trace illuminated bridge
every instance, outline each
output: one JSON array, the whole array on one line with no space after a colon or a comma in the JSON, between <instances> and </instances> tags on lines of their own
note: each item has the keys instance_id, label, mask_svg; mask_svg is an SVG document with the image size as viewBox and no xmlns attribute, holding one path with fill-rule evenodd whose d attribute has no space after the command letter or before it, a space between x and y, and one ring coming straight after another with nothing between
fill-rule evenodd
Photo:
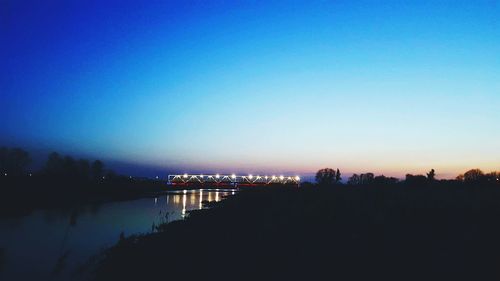
<instances>
[{"instance_id":1,"label":"illuminated bridge","mask_svg":"<svg viewBox=\"0 0 500 281\"><path fill-rule=\"evenodd\" d=\"M264 175L251 175L241 176L233 174L231 175L223 175L217 174L213 175L193 174L182 174L178 175L168 175L168 185L191 186L218 186L225 187L252 186L279 185L300 185L300 177L298 176L270 175L272 176Z\"/></svg>"}]
</instances>

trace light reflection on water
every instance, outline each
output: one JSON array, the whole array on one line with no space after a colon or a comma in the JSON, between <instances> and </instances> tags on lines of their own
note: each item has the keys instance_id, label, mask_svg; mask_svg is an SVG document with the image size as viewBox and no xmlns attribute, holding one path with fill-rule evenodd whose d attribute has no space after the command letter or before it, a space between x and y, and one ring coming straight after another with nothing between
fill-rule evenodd
<instances>
[{"instance_id":1,"label":"light reflection on water","mask_svg":"<svg viewBox=\"0 0 500 281\"><path fill-rule=\"evenodd\" d=\"M70 274L90 257L99 252L102 248L111 246L117 242L121 232L126 236L134 234L147 233L154 230L154 226L162 223L185 218L190 210L203 208L203 202L219 201L225 196L233 194L230 190L211 191L207 190L195 190L171 192L155 198L146 198L129 201L108 203L100 205L85 206L72 210L38 210L25 217L17 218L0 219L0 249L4 249L4 257L5 263L0 274L0 280L41 279L70 280L74 279ZM60 257L66 254L63 270L56 276L50 275Z\"/></svg>"},{"instance_id":2,"label":"light reflection on water","mask_svg":"<svg viewBox=\"0 0 500 281\"><path fill-rule=\"evenodd\" d=\"M183 219L185 217L186 213L186 202L187 194L184 192L182 199L182 212L181 214Z\"/></svg>"},{"instance_id":3,"label":"light reflection on water","mask_svg":"<svg viewBox=\"0 0 500 281\"><path fill-rule=\"evenodd\" d=\"M202 204L203 201L202 199L203 197L203 189L200 189L199 192L200 192L199 195L200 193L199 198L199 208L200 210L203 206L203 202Z\"/></svg>"}]
</instances>

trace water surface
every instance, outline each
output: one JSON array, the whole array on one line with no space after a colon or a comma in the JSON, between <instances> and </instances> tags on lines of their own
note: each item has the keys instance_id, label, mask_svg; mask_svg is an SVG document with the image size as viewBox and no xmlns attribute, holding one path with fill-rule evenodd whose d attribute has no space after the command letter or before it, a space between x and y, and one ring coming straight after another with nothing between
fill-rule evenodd
<instances>
[{"instance_id":1,"label":"water surface","mask_svg":"<svg viewBox=\"0 0 500 281\"><path fill-rule=\"evenodd\" d=\"M106 203L101 205L89 205L69 210L37 210L27 216L16 218L0 219L0 249L3 249L3 262L0 269L0 280L66 280L75 279L74 273L78 271L86 261L101 250L116 243L121 235L126 237L134 234L149 233L153 231L155 226L161 223L182 219L187 215L190 210L203 208L203 201L213 202L222 200L224 196L235 193L230 190L195 190L171 192L155 198L146 198L128 201Z\"/></svg>"}]
</instances>

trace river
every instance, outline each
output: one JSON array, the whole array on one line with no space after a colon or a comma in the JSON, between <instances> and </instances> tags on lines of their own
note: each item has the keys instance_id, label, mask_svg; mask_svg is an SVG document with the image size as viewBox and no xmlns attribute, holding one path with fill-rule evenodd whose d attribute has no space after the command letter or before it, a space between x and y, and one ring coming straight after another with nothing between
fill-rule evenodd
<instances>
[{"instance_id":1,"label":"river","mask_svg":"<svg viewBox=\"0 0 500 281\"><path fill-rule=\"evenodd\" d=\"M157 197L84 206L69 210L37 210L24 217L0 219L0 249L1 253L0 280L73 280L86 262L102 250L117 243L121 235L127 237L134 234L152 233L156 225L185 218L189 211L203 208L202 202L206 201L210 202L219 201L235 192L231 190L189 190L187 191L172 191Z\"/></svg>"}]
</instances>

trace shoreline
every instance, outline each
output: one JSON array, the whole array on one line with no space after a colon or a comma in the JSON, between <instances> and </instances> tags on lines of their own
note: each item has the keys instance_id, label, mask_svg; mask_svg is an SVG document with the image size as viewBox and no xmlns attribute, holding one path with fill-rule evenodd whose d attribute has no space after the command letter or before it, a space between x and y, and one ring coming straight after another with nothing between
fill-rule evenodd
<instances>
[{"instance_id":1,"label":"shoreline","mask_svg":"<svg viewBox=\"0 0 500 281\"><path fill-rule=\"evenodd\" d=\"M3 186L0 190L0 218L19 217L26 216L37 210L68 209L75 208L83 205L102 204L114 202L133 200L142 198L153 197L164 191L164 185L157 183L143 183L139 182L135 183L97 183L45 180L36 177L27 179L23 178L6 181L2 181Z\"/></svg>"},{"instance_id":2,"label":"shoreline","mask_svg":"<svg viewBox=\"0 0 500 281\"><path fill-rule=\"evenodd\" d=\"M77 199L73 196L70 196L67 191L58 191L57 196L52 195L53 199L45 198L40 198L36 192L29 194L33 191L33 187L24 187L19 189L14 192L10 190L4 193L3 197L13 201L3 201L0 207L0 218L11 218L27 216L33 212L39 210L47 210L68 209L77 208L82 206L95 204L99 205L108 203L130 201L145 198L152 198L161 196L171 192L177 192L198 190L201 188L195 187L172 188L162 183L158 190L145 190L141 191L141 183L137 183L133 188L137 190L133 192L129 192L115 191L104 194L90 192L86 194L83 194L83 198ZM237 188L203 187L203 191L237 191ZM22 206L16 204L18 198L25 200ZM106 188L110 186L97 186L100 188ZM89 187L95 187L95 185L89 185ZM113 184L111 188L117 188ZM80 192L80 190L75 190L75 192ZM34 205L26 205L31 203Z\"/></svg>"},{"instance_id":3,"label":"shoreline","mask_svg":"<svg viewBox=\"0 0 500 281\"><path fill-rule=\"evenodd\" d=\"M498 268L500 245L497 238L500 234L500 228L494 223L500 214L500 188L466 186L458 187L410 187L406 186L352 187L338 187L302 189L289 189L285 188L245 190L205 209L191 212L187 219L166 225L163 232L126 238L108 250L97 266L96 280L110 280L116 278L157 278L168 271L168 276L181 277L190 272L189 277L203 277L202 271L217 268L223 260L225 274L221 278L227 280L239 279L244 271L254 278L273 276L277 278L312 277L330 276L342 278L361 279L376 276L391 279L419 277L429 279L474 276L500 276ZM193 274L191 268L196 268L201 271ZM355 269L363 267L367 271L360 271Z\"/></svg>"}]
</instances>

